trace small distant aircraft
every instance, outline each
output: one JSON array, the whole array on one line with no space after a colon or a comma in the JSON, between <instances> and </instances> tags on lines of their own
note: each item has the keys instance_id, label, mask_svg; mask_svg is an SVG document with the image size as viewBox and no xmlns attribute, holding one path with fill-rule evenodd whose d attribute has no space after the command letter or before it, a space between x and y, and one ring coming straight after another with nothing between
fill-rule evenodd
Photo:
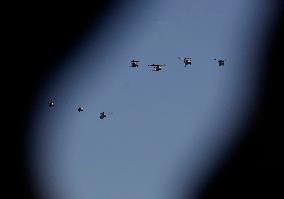
<instances>
[{"instance_id":1,"label":"small distant aircraft","mask_svg":"<svg viewBox=\"0 0 284 199\"><path fill-rule=\"evenodd\" d=\"M141 61L132 60L131 63L130 67L137 68L138 68L139 65L137 64Z\"/></svg>"},{"instance_id":2,"label":"small distant aircraft","mask_svg":"<svg viewBox=\"0 0 284 199\"><path fill-rule=\"evenodd\" d=\"M106 116L104 112L101 112L100 115L100 119L104 119Z\"/></svg>"},{"instance_id":3,"label":"small distant aircraft","mask_svg":"<svg viewBox=\"0 0 284 199\"><path fill-rule=\"evenodd\" d=\"M164 64L152 64L147 66L151 66L154 67L153 71L158 71L162 70L162 67L167 65Z\"/></svg>"},{"instance_id":4,"label":"small distant aircraft","mask_svg":"<svg viewBox=\"0 0 284 199\"><path fill-rule=\"evenodd\" d=\"M220 59L216 60L218 59L213 59L218 62L219 66L220 67L224 67L224 63L226 60L227 59L224 60Z\"/></svg>"},{"instance_id":5,"label":"small distant aircraft","mask_svg":"<svg viewBox=\"0 0 284 199\"><path fill-rule=\"evenodd\" d=\"M50 107L54 107L55 106L54 102L50 101L49 103L48 101L48 106Z\"/></svg>"},{"instance_id":6,"label":"small distant aircraft","mask_svg":"<svg viewBox=\"0 0 284 199\"><path fill-rule=\"evenodd\" d=\"M178 57L178 59L183 60L183 61L185 65L186 68L187 65L191 65L192 63L192 59L190 58L186 58L182 59L181 57Z\"/></svg>"},{"instance_id":7,"label":"small distant aircraft","mask_svg":"<svg viewBox=\"0 0 284 199\"><path fill-rule=\"evenodd\" d=\"M81 107L80 107L76 110L79 112L81 112L85 110Z\"/></svg>"}]
</instances>

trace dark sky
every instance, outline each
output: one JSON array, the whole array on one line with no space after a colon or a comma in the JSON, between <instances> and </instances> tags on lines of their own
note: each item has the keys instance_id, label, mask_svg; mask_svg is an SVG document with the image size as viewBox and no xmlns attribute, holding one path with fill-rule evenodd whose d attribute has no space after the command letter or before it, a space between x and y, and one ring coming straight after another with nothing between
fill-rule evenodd
<instances>
[{"instance_id":1,"label":"dark sky","mask_svg":"<svg viewBox=\"0 0 284 199\"><path fill-rule=\"evenodd\" d=\"M12 107L7 117L11 118L18 123L8 131L14 132L12 138L10 154L12 167L15 174L11 185L22 195L22 198L31 198L34 191L25 167L25 158L22 147L27 135L25 128L30 111L34 107L31 103L34 94L38 93L38 89L44 81L47 75L51 75L60 59L70 51L71 47L81 41L82 34L86 33L90 23L98 24L103 22L107 13L118 6L112 2L106 3L97 2L97 6L87 6L73 5L71 9L61 9L53 7L41 11L39 7L46 7L45 5L39 6L38 9L14 9L8 16L8 24L11 31L10 47L6 50L12 49L11 59L12 67L8 69L9 74L14 74L6 80L11 82L7 93ZM259 63L267 67L266 80L263 89L263 94L260 100L261 105L253 121L248 127L246 131L246 136L235 152L230 153L228 161L221 170L212 176L212 180L206 185L202 191L201 198L212 198L226 196L236 193L241 196L245 194L261 195L265 192L269 192L277 188L276 177L275 177L282 167L278 164L280 157L280 121L279 112L282 107L280 94L281 83L278 71L282 63L280 61L280 55L283 42L280 37L283 25L280 18L273 28L265 46L268 51L263 51L263 57ZM16 13L12 18L11 13ZM19 113L15 117L15 112Z\"/></svg>"}]
</instances>

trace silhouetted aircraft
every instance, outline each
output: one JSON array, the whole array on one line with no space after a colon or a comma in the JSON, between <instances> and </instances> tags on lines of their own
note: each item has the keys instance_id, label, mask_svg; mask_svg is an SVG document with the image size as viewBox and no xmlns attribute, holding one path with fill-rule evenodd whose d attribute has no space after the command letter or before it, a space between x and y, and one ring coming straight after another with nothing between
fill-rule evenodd
<instances>
[{"instance_id":1,"label":"silhouetted aircraft","mask_svg":"<svg viewBox=\"0 0 284 199\"><path fill-rule=\"evenodd\" d=\"M81 107L80 107L76 110L79 112L81 112L85 110Z\"/></svg>"},{"instance_id":2,"label":"silhouetted aircraft","mask_svg":"<svg viewBox=\"0 0 284 199\"><path fill-rule=\"evenodd\" d=\"M226 59L224 60L220 59L216 60L218 59L213 59L218 62L219 66L219 67L223 67L224 65L224 61L225 63Z\"/></svg>"},{"instance_id":3,"label":"silhouetted aircraft","mask_svg":"<svg viewBox=\"0 0 284 199\"><path fill-rule=\"evenodd\" d=\"M164 64L152 64L147 66L151 66L154 67L153 71L158 71L162 70L162 67L167 65Z\"/></svg>"},{"instance_id":4,"label":"silhouetted aircraft","mask_svg":"<svg viewBox=\"0 0 284 199\"><path fill-rule=\"evenodd\" d=\"M137 64L141 61L137 61L133 60L132 59L130 67L137 68L138 68L139 65Z\"/></svg>"},{"instance_id":5,"label":"silhouetted aircraft","mask_svg":"<svg viewBox=\"0 0 284 199\"><path fill-rule=\"evenodd\" d=\"M104 119L106 116L104 112L101 112L100 115L100 119Z\"/></svg>"},{"instance_id":6,"label":"silhouetted aircraft","mask_svg":"<svg viewBox=\"0 0 284 199\"><path fill-rule=\"evenodd\" d=\"M183 60L184 63L186 68L187 65L191 65L192 63L192 59L190 58L185 58L183 59L181 57L177 57L181 60Z\"/></svg>"}]
</instances>

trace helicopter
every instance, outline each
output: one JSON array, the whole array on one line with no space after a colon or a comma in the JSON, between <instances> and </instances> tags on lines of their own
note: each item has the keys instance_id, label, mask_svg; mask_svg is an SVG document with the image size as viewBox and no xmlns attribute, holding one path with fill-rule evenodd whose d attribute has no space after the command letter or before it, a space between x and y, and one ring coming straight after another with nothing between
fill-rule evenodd
<instances>
[{"instance_id":1,"label":"helicopter","mask_svg":"<svg viewBox=\"0 0 284 199\"><path fill-rule=\"evenodd\" d=\"M112 112L104 113L106 112L101 112L99 117L101 118L99 119L104 119L104 118L108 116L106 115L112 115L114 113Z\"/></svg>"},{"instance_id":2,"label":"helicopter","mask_svg":"<svg viewBox=\"0 0 284 199\"><path fill-rule=\"evenodd\" d=\"M49 103L48 101L48 106L51 108L55 106L55 103L51 101Z\"/></svg>"},{"instance_id":3,"label":"helicopter","mask_svg":"<svg viewBox=\"0 0 284 199\"><path fill-rule=\"evenodd\" d=\"M221 60L223 59L217 59L219 60L215 59L213 60L218 61L219 67L224 67L224 63L226 60L227 59Z\"/></svg>"},{"instance_id":4,"label":"helicopter","mask_svg":"<svg viewBox=\"0 0 284 199\"><path fill-rule=\"evenodd\" d=\"M183 60L184 63L186 68L187 65L191 65L192 63L192 59L190 58L186 58L186 57L183 59L180 57L178 57L178 59Z\"/></svg>"},{"instance_id":5,"label":"helicopter","mask_svg":"<svg viewBox=\"0 0 284 199\"><path fill-rule=\"evenodd\" d=\"M150 66L154 67L153 71L158 71L162 70L162 66L167 66L164 64L152 64L147 66Z\"/></svg>"},{"instance_id":6,"label":"helicopter","mask_svg":"<svg viewBox=\"0 0 284 199\"><path fill-rule=\"evenodd\" d=\"M84 111L85 110L81 107L78 107L77 111L80 112Z\"/></svg>"},{"instance_id":7,"label":"helicopter","mask_svg":"<svg viewBox=\"0 0 284 199\"><path fill-rule=\"evenodd\" d=\"M99 119L104 119L106 117L105 112L101 112L99 117L101 118Z\"/></svg>"},{"instance_id":8,"label":"helicopter","mask_svg":"<svg viewBox=\"0 0 284 199\"><path fill-rule=\"evenodd\" d=\"M132 60L131 63L132 64L128 67L138 68L139 65L137 64L141 61Z\"/></svg>"}]
</instances>

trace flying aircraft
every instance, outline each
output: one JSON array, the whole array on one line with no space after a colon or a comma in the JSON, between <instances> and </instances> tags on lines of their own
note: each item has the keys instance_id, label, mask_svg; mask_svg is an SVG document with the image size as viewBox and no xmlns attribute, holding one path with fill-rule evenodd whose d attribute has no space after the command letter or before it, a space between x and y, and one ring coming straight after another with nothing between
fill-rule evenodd
<instances>
[{"instance_id":1,"label":"flying aircraft","mask_svg":"<svg viewBox=\"0 0 284 199\"><path fill-rule=\"evenodd\" d=\"M137 64L141 61L132 60L131 63L132 64L128 67L138 68L139 65Z\"/></svg>"},{"instance_id":2,"label":"flying aircraft","mask_svg":"<svg viewBox=\"0 0 284 199\"><path fill-rule=\"evenodd\" d=\"M218 59L213 59L218 62L219 66L220 67L224 67L224 63L226 60L227 59L224 60L220 59L216 60Z\"/></svg>"},{"instance_id":3,"label":"flying aircraft","mask_svg":"<svg viewBox=\"0 0 284 199\"><path fill-rule=\"evenodd\" d=\"M104 119L106 116L104 112L101 112L100 115L100 119Z\"/></svg>"},{"instance_id":4,"label":"flying aircraft","mask_svg":"<svg viewBox=\"0 0 284 199\"><path fill-rule=\"evenodd\" d=\"M84 111L85 110L81 107L78 107L77 111L80 112Z\"/></svg>"},{"instance_id":5,"label":"flying aircraft","mask_svg":"<svg viewBox=\"0 0 284 199\"><path fill-rule=\"evenodd\" d=\"M164 64L152 64L147 66L150 66L154 67L153 71L158 71L162 70L162 66L167 66Z\"/></svg>"},{"instance_id":6,"label":"flying aircraft","mask_svg":"<svg viewBox=\"0 0 284 199\"><path fill-rule=\"evenodd\" d=\"M49 103L48 101L48 106L50 107L54 107L55 106L54 102L50 101Z\"/></svg>"},{"instance_id":7,"label":"flying aircraft","mask_svg":"<svg viewBox=\"0 0 284 199\"><path fill-rule=\"evenodd\" d=\"M183 61L185 65L186 68L187 65L191 65L192 63L192 59L190 58L186 58L182 59L181 57L178 57L178 59L183 60Z\"/></svg>"}]
</instances>

